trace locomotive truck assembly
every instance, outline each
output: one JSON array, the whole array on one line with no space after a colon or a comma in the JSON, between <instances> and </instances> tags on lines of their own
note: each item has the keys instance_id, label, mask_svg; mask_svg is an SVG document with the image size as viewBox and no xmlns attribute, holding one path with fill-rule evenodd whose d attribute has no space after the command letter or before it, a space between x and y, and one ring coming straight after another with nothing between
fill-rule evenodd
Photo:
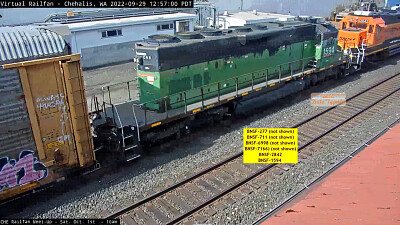
<instances>
[{"instance_id":1,"label":"locomotive truck assembly","mask_svg":"<svg viewBox=\"0 0 400 225\"><path fill-rule=\"evenodd\" d=\"M362 16L357 16L354 27L345 19L340 32L329 23L317 18L301 17L295 22L272 22L232 28L228 30L204 30L193 33L182 33L175 36L155 36L136 44L136 59L138 66L139 100L134 100L131 95L132 81L103 88L103 99L99 102L97 98L92 99L97 109L89 112L79 59L79 55L69 55L68 47L58 34L41 27L30 28L32 32L17 32L10 27L3 30L1 58L3 67L0 71L1 86L0 93L0 121L2 125L0 141L0 201L48 183L62 179L68 174L76 172L86 172L96 169L103 158L129 161L139 157L148 146L172 136L179 138L182 134L190 132L197 123L218 121L233 114L238 103L262 94L277 92L282 96L307 88L329 78L342 77L360 69L365 55L365 42L351 39L337 39L347 35L364 34L359 24L366 24ZM378 26L398 26L399 20L386 22L387 14L399 16L399 12L387 12L385 16L375 13L373 18L381 23L373 28L369 36L380 33ZM390 40L391 45L382 49L394 54L400 37L398 32ZM125 90L126 96L115 96L113 89ZM348 26L357 28L349 30Z\"/></svg>"}]
</instances>

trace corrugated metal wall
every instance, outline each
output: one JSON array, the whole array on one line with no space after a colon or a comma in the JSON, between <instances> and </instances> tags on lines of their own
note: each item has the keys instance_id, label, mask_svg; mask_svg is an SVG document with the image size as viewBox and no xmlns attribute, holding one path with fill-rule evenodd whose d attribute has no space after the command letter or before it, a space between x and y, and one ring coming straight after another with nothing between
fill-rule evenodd
<instances>
[{"instance_id":1,"label":"corrugated metal wall","mask_svg":"<svg viewBox=\"0 0 400 225\"><path fill-rule=\"evenodd\" d=\"M24 98L18 71L17 69L12 69L4 70L0 67L0 158L5 157L14 158L18 157L19 152L23 150L35 150L35 146L32 132ZM19 27L0 27L0 65L16 62L18 62L47 57L51 57L68 54L69 52L67 45L61 36L51 31L33 26L21 26Z\"/></svg>"},{"instance_id":2,"label":"corrugated metal wall","mask_svg":"<svg viewBox=\"0 0 400 225\"><path fill-rule=\"evenodd\" d=\"M6 70L0 69L0 157L8 156L9 157L15 158L21 150L35 150L35 146L31 130L29 118L23 97L23 93L19 76L18 70L14 69Z\"/></svg>"}]
</instances>

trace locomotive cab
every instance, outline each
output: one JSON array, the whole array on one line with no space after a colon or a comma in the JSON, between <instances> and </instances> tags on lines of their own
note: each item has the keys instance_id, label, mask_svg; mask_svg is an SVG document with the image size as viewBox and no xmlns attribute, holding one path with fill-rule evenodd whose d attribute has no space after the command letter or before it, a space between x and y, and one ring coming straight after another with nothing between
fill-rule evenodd
<instances>
[{"instance_id":1,"label":"locomotive cab","mask_svg":"<svg viewBox=\"0 0 400 225\"><path fill-rule=\"evenodd\" d=\"M380 17L375 17L372 12L359 11L354 13L354 15L350 15L343 19L341 23L341 27L338 36L338 45L344 50L345 54L349 55L352 60L352 64L361 65L365 56L369 53L368 51L378 43L384 41L384 37L382 34L385 27L385 21Z\"/></svg>"},{"instance_id":2,"label":"locomotive cab","mask_svg":"<svg viewBox=\"0 0 400 225\"><path fill-rule=\"evenodd\" d=\"M384 22L378 20L380 19L375 19L371 17L367 17L347 16L341 23L341 28L339 32L339 45L345 50L352 48L360 48L365 47L374 43L375 38L375 34L381 30L381 26L384 26Z\"/></svg>"},{"instance_id":3,"label":"locomotive cab","mask_svg":"<svg viewBox=\"0 0 400 225\"><path fill-rule=\"evenodd\" d=\"M355 15L350 15L343 19L341 23L341 28L338 35L339 41L339 45L345 50L353 48L367 49L382 44L386 40L396 36L396 34L390 35L394 32L387 32L387 25L383 17L378 14L374 14L371 12L363 12L355 12ZM390 17L386 14L387 19Z\"/></svg>"},{"instance_id":4,"label":"locomotive cab","mask_svg":"<svg viewBox=\"0 0 400 225\"><path fill-rule=\"evenodd\" d=\"M317 68L320 68L328 66L339 60L341 62L341 54L338 50L337 40L338 31L331 23L327 23L316 24L317 28L317 34L318 32L316 43L316 49L315 54L316 64Z\"/></svg>"}]
</instances>

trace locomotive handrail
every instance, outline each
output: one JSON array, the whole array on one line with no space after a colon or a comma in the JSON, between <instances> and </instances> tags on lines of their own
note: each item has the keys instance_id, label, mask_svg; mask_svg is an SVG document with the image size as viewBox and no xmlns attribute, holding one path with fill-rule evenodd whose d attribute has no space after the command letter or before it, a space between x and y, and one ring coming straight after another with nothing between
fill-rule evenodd
<instances>
[{"instance_id":1,"label":"locomotive handrail","mask_svg":"<svg viewBox=\"0 0 400 225\"><path fill-rule=\"evenodd\" d=\"M283 70L284 71L290 75L284 78L293 78L293 64L296 63L301 62L301 74L305 74L305 69L309 64L303 62L315 59L315 56L297 60L267 68L244 74L229 79L208 84L195 89L191 89L192 93L188 94L188 90L180 92L157 99L143 103L138 103L132 102L132 107L140 107L144 112L144 125L146 125L161 121L169 118L171 111L175 111L172 116L176 116L176 113L187 113L190 111L187 106L196 104L196 103L201 104L200 108L203 109L209 105L205 105L205 101L217 98L216 103L220 103L221 101L227 99L221 99L221 95L233 93L235 97L240 96L239 91L243 89L251 87L251 91L254 91L254 86L265 82L267 86L270 85L268 76L276 74L272 80L277 79L277 83L283 82L282 81ZM157 105L164 107L164 112L160 113L162 118L158 118L154 121L149 121L150 117L148 119L149 104ZM134 81L137 79L102 87L103 97L103 102L105 102L105 91L107 90L109 99L107 104L112 106L114 108L113 113L116 108L112 102L112 96L110 92L110 87L120 86L123 84L128 85L128 90L130 93L129 83ZM233 87L233 86L222 87L222 82L230 83L233 79L235 83L235 89L230 92L225 92L223 91ZM250 80L239 81L240 79L247 76L252 79ZM255 74L259 74L261 73L264 75L255 78ZM198 94L193 94L193 90L198 90ZM132 101L129 94L129 100L123 102L128 102ZM210 91L205 91L205 88L210 88ZM195 102L190 101L194 99L199 99ZM140 126L136 120L137 127ZM288 68L283 69L286 65ZM168 109L168 102L170 107ZM275 72L270 72L272 70Z\"/></svg>"},{"instance_id":2,"label":"locomotive handrail","mask_svg":"<svg viewBox=\"0 0 400 225\"><path fill-rule=\"evenodd\" d=\"M132 108L134 117L136 124L136 128L139 144L140 142L140 135L139 126L136 115L134 107L134 105L132 105Z\"/></svg>"},{"instance_id":3,"label":"locomotive handrail","mask_svg":"<svg viewBox=\"0 0 400 225\"><path fill-rule=\"evenodd\" d=\"M112 109L113 118L112 119L114 120L114 124L116 124L115 115L115 106L112 104L108 103L104 101L103 102L103 110L105 114L105 117L107 117L107 114L106 105L110 105Z\"/></svg>"},{"instance_id":4,"label":"locomotive handrail","mask_svg":"<svg viewBox=\"0 0 400 225\"><path fill-rule=\"evenodd\" d=\"M117 126L117 128L121 128L121 133L122 137L124 137L124 131L121 119L120 118L117 108L114 104L105 102L104 100L103 103L105 105L110 105L112 109L113 113L113 116L114 124L116 124ZM120 125L120 127L118 127L119 126L116 123L115 118L115 114L117 118ZM124 138L122 138L122 146L125 147L125 142ZM106 111L105 109L105 113L106 115ZM106 116L107 118L107 115Z\"/></svg>"},{"instance_id":5,"label":"locomotive handrail","mask_svg":"<svg viewBox=\"0 0 400 225\"><path fill-rule=\"evenodd\" d=\"M274 66L259 70L249 73L243 74L239 76L237 77L239 77L251 74L251 73L255 73L260 72L264 70L272 69L272 68L284 65L286 65L297 62L301 62L301 61L309 59L310 60L315 58L314 55L313 57L309 57L293 61L287 63L279 64ZM110 87L120 86L124 84L130 83L139 80L136 78L131 80L117 83L101 87L102 91L106 88L112 88ZM218 82L211 83L203 86L202 87L210 85L219 83L220 81ZM177 94L185 92L186 91L184 91L176 93ZM162 99L161 97L160 99ZM149 102L151 102L150 100ZM148 103L147 101L146 103Z\"/></svg>"}]
</instances>

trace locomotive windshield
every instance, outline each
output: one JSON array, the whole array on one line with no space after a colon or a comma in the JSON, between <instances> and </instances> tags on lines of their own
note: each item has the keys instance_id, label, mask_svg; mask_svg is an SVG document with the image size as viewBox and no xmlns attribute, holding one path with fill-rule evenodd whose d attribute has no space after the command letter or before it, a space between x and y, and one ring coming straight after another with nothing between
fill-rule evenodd
<instances>
[{"instance_id":1,"label":"locomotive windshield","mask_svg":"<svg viewBox=\"0 0 400 225\"><path fill-rule=\"evenodd\" d=\"M141 70L148 71L157 71L159 66L158 63L158 55L157 50L151 49L141 49L137 51L136 52L136 59L135 59L138 64L138 68Z\"/></svg>"},{"instance_id":2,"label":"locomotive windshield","mask_svg":"<svg viewBox=\"0 0 400 225\"><path fill-rule=\"evenodd\" d=\"M350 23L350 27L352 28L361 29L366 29L367 28L367 24L361 23Z\"/></svg>"}]
</instances>

